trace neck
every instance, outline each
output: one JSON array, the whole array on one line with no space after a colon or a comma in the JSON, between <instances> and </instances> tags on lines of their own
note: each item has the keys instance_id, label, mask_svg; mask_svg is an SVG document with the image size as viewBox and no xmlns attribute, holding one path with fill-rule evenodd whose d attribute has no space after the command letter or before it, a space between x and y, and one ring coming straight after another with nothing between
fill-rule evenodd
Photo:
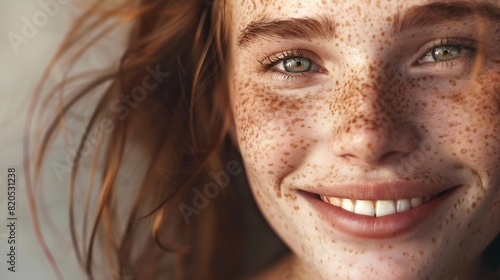
<instances>
[{"instance_id":1,"label":"neck","mask_svg":"<svg viewBox=\"0 0 500 280\"><path fill-rule=\"evenodd\" d=\"M299 258L294 253L290 253L270 268L252 279L268 280L281 279L297 279L320 280L316 274ZM482 264L482 258L480 255L471 263L453 275L450 279L473 280L483 276L482 273L484 268Z\"/></svg>"}]
</instances>

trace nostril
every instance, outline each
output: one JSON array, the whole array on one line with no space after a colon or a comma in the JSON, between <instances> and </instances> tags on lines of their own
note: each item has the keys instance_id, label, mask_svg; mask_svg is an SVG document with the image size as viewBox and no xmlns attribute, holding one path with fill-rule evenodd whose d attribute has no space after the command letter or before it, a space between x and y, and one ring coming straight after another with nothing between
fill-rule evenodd
<instances>
[{"instance_id":1,"label":"nostril","mask_svg":"<svg viewBox=\"0 0 500 280\"><path fill-rule=\"evenodd\" d=\"M352 154L345 154L340 157L347 159L353 158L356 157Z\"/></svg>"}]
</instances>

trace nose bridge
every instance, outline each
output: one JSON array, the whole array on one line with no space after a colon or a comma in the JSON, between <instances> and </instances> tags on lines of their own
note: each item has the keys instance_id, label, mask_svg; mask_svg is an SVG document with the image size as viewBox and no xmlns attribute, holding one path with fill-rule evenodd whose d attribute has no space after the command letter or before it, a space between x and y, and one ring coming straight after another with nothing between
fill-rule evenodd
<instances>
[{"instance_id":1,"label":"nose bridge","mask_svg":"<svg viewBox=\"0 0 500 280\"><path fill-rule=\"evenodd\" d=\"M387 71L388 67L375 67L376 63L365 60L357 60L345 77L344 85L342 89L347 106L342 106L342 110L336 113L340 120L334 138L336 155L351 159L366 164L374 164L409 153L416 147L415 135L411 127L407 125L405 118L399 106L403 106L397 83Z\"/></svg>"},{"instance_id":2,"label":"nose bridge","mask_svg":"<svg viewBox=\"0 0 500 280\"><path fill-rule=\"evenodd\" d=\"M393 130L396 125L392 116L391 108L386 104L384 104L384 98L378 85L372 80L363 79L358 81L351 80L351 84L347 89L349 93L352 104L344 113L341 117L343 120L340 125L340 130L351 136L353 141L359 142L363 138L369 137L373 142L379 138L390 138Z\"/></svg>"},{"instance_id":3,"label":"nose bridge","mask_svg":"<svg viewBox=\"0 0 500 280\"><path fill-rule=\"evenodd\" d=\"M351 71L352 75L348 76L346 84L344 88L346 94L351 104L350 108L344 112L344 118L348 121L343 124L347 125L346 129L362 129L370 130L381 129L390 120L389 116L391 111L388 105L383 103L388 99L383 95L388 93L389 89L383 87L383 81L381 75L375 71L375 67L369 64L359 64Z\"/></svg>"}]
</instances>

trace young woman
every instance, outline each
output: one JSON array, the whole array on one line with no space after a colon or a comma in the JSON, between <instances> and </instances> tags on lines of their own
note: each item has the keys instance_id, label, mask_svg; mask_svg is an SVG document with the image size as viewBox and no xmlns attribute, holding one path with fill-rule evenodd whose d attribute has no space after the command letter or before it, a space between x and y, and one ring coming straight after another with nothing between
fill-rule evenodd
<instances>
[{"instance_id":1,"label":"young woman","mask_svg":"<svg viewBox=\"0 0 500 280\"><path fill-rule=\"evenodd\" d=\"M46 132L37 163L38 168L57 129L80 98L91 93L100 85L111 80L111 85L99 101L75 158L71 189L87 188L76 184L79 167L86 161L102 176L97 198L81 209L71 204L71 224L76 253L90 279L124 278L124 272L139 279L370 279L499 279L499 247L495 239L500 231L500 4L495 0L441 1L437 0L319 1L249 1L166 1L142 0L106 7L96 3L71 32L60 55L76 46L90 26L95 28L111 19L134 19L131 35L119 68L88 86L63 107L60 116ZM144 167L144 171L135 171L142 181L138 189L120 188L117 179L132 166ZM260 210L281 241L269 233L244 189L249 186ZM117 198L122 193L132 193L133 201L125 203ZM82 222L73 218L78 211L86 213ZM128 218L125 226L114 222L123 215ZM129 152L139 146L141 157Z\"/></svg>"}]
</instances>

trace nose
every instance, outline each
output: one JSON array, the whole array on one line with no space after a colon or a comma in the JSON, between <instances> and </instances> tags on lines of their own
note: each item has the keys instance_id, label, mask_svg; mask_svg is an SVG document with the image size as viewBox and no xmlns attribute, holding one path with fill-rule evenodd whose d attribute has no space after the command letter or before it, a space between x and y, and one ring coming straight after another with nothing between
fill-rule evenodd
<instances>
[{"instance_id":1,"label":"nose","mask_svg":"<svg viewBox=\"0 0 500 280\"><path fill-rule=\"evenodd\" d=\"M336 156L349 160L353 163L367 167L374 167L386 164L397 164L398 160L416 150L418 143L417 135L414 128L409 122L405 121L405 113L403 109L396 105L396 102L389 102L387 96L389 88L385 89L365 83L361 86L356 86L352 84L346 87L348 91L347 106L343 106L342 112L337 112L340 121L336 127L333 137L333 151Z\"/></svg>"}]
</instances>

